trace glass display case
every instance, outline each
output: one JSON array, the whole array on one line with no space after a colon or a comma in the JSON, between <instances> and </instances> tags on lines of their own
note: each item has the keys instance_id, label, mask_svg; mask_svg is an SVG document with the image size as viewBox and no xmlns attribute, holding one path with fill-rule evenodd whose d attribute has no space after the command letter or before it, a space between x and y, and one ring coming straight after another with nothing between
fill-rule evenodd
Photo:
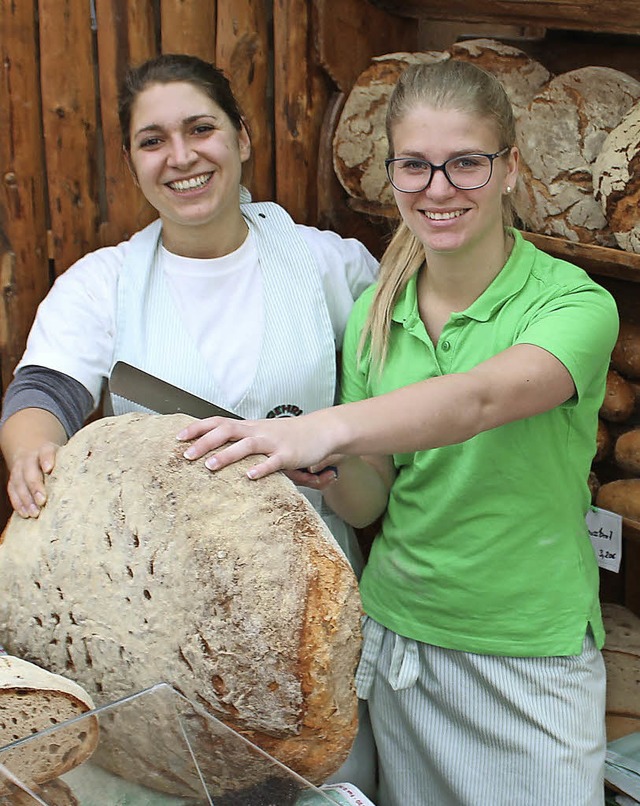
<instances>
[{"instance_id":1,"label":"glass display case","mask_svg":"<svg viewBox=\"0 0 640 806\"><path fill-rule=\"evenodd\" d=\"M56 806L180 806L203 804L222 806L319 806L338 803L370 803L365 799L349 800L340 788L320 790L166 684L160 684L115 703L98 708L0 748L0 806L30 806L35 803Z\"/></svg>"}]
</instances>

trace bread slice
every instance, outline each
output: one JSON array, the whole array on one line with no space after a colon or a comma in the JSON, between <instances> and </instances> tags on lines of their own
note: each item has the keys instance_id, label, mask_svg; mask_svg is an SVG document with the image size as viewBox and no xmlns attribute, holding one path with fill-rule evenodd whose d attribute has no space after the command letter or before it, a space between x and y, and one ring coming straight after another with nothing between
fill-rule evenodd
<instances>
[{"instance_id":1,"label":"bread slice","mask_svg":"<svg viewBox=\"0 0 640 806\"><path fill-rule=\"evenodd\" d=\"M32 786L51 781L83 762L93 753L98 741L98 724L95 716L40 735L42 731L93 709L93 701L86 691L72 680L19 658L3 654L0 658L0 749L0 762L22 783ZM0 795L6 794L7 786L0 780ZM34 737L24 742L17 741L27 737Z\"/></svg>"}]
</instances>

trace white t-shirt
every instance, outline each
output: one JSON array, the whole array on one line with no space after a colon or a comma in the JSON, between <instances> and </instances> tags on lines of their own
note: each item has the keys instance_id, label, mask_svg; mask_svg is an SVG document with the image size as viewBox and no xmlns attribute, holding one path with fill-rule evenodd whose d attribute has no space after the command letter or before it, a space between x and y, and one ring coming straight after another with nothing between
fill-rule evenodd
<instances>
[{"instance_id":1,"label":"white t-shirt","mask_svg":"<svg viewBox=\"0 0 640 806\"><path fill-rule=\"evenodd\" d=\"M230 402L240 400L254 373L261 343L263 316L261 273L254 237L250 235L239 249L229 255L213 259L191 259L172 254L161 248L160 258L172 295L203 355L207 357L216 382L224 389ZM114 354L118 276L124 261L124 244L88 253L60 276L38 309L19 368L29 365L39 365L67 374L84 384L98 405L103 380L110 372ZM344 239L332 232L296 225L317 263L337 345L341 345L347 319L354 301L377 277L377 260L355 239Z\"/></svg>"}]
</instances>

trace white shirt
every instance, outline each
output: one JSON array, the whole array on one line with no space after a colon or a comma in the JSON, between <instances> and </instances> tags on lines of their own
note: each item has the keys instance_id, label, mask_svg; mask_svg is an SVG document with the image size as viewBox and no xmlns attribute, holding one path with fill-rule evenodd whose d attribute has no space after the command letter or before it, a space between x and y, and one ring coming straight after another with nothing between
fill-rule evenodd
<instances>
[{"instance_id":1,"label":"white shirt","mask_svg":"<svg viewBox=\"0 0 640 806\"><path fill-rule=\"evenodd\" d=\"M210 360L216 380L225 390L229 400L239 400L254 369L262 326L261 277L256 248L251 237L238 250L222 258L203 260L184 258L161 249L162 263L176 304L183 313L190 330ZM39 365L62 372L78 380L88 389L97 405L100 398L102 381L111 371L115 340L118 274L123 264L123 243L87 254L60 276L38 309L25 352L18 366ZM347 319L354 301L377 277L377 262L361 243L353 239L344 239L333 232L297 225L317 263L337 345L341 345ZM233 344L230 332L240 340Z\"/></svg>"}]
</instances>

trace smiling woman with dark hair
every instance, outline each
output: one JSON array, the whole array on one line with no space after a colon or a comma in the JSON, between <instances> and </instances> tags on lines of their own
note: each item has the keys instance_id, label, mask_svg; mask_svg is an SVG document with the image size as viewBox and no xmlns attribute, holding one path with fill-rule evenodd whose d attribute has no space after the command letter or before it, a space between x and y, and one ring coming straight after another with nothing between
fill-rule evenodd
<instances>
[{"instance_id":1,"label":"smiling woman with dark hair","mask_svg":"<svg viewBox=\"0 0 640 806\"><path fill-rule=\"evenodd\" d=\"M358 241L296 223L275 203L253 203L241 183L242 167L251 154L250 136L225 74L211 64L189 55L168 53L129 70L122 83L119 106L124 154L136 184L158 213L157 220L125 242L89 253L61 275L39 308L25 352L5 396L0 439L10 473L8 491L13 507L21 517L37 517L46 500L45 475L53 469L57 450L77 430L100 401L103 386L117 360L125 361L244 417L293 416L332 405L336 394L336 355L353 302L375 278L378 263ZM336 477L331 469L320 474L293 471L290 475L319 511L359 576L363 561L354 532L323 500L319 490ZM364 726L357 741L357 768L347 765L337 776L372 794L374 754ZM112 395L112 409L117 415L136 407L131 402Z\"/></svg>"}]
</instances>

